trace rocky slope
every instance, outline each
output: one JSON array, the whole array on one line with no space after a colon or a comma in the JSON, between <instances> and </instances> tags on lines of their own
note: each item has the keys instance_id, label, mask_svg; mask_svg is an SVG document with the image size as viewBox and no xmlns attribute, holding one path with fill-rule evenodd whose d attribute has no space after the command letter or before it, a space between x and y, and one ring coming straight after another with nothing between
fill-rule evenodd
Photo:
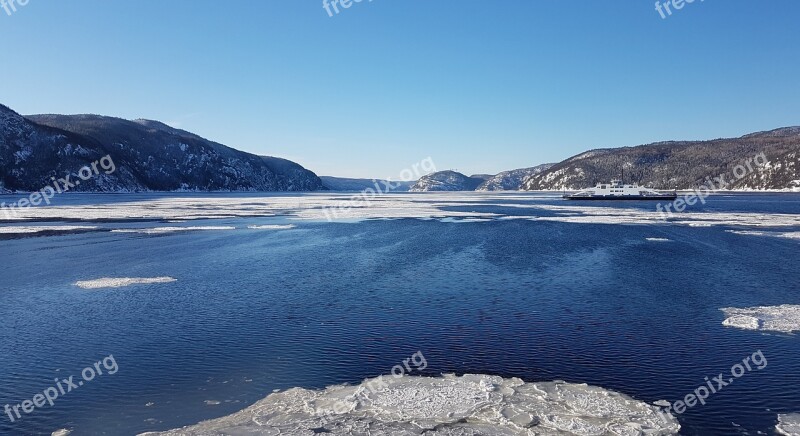
<instances>
[{"instance_id":1,"label":"rocky slope","mask_svg":"<svg viewBox=\"0 0 800 436\"><path fill-rule=\"evenodd\" d=\"M429 174L422 177L408 190L411 192L450 191L472 191L486 181L481 177L472 177L453 171L447 171L441 171Z\"/></svg>"},{"instance_id":2,"label":"rocky slope","mask_svg":"<svg viewBox=\"0 0 800 436\"><path fill-rule=\"evenodd\" d=\"M4 106L0 105L0 191L34 191L53 184L53 178L62 178L69 173L73 174L83 166L99 160L110 152L101 143L91 138L59 129L36 124ZM71 189L78 191L134 191L143 190L147 188L127 166L117 165L115 171L109 175L104 172Z\"/></svg>"},{"instance_id":3,"label":"rocky slope","mask_svg":"<svg viewBox=\"0 0 800 436\"><path fill-rule=\"evenodd\" d=\"M522 189L523 182L528 178L547 170L555 164L543 164L534 167L518 169L509 171L502 172L490 178L480 185L476 190L479 191L491 191L518 190Z\"/></svg>"},{"instance_id":4,"label":"rocky slope","mask_svg":"<svg viewBox=\"0 0 800 436\"><path fill-rule=\"evenodd\" d=\"M542 173L528 177L524 183L523 190L546 190L577 189L593 186L598 182L618 178L624 168L627 182L635 182L658 189L693 189L708 184L708 180L723 176L726 189L792 189L800 178L800 127L788 127L770 131L754 133L737 138L695 141L663 142L632 147L593 150L578 155L553 166ZM753 163L761 152L766 159L760 166ZM744 165L746 171L737 171L738 165ZM746 168L749 160L753 169Z\"/></svg>"},{"instance_id":5,"label":"rocky slope","mask_svg":"<svg viewBox=\"0 0 800 436\"><path fill-rule=\"evenodd\" d=\"M312 172L293 162L279 158L259 156L239 151L179 129L175 129L157 121L141 120L132 121L94 115L36 115L25 117L0 104L0 189L26 191L37 190L52 183L51 178L75 173L82 167L108 155L112 158L116 168L112 174L102 173L72 189L78 191L116 192L137 191L175 191L180 190L203 191L305 191L323 189L322 181Z\"/></svg>"}]
</instances>

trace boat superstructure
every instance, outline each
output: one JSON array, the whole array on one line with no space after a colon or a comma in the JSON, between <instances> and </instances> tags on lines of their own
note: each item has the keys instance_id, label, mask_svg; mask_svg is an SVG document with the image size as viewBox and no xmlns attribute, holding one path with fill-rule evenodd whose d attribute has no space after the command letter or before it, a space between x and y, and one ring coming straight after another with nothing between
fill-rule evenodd
<instances>
[{"instance_id":1,"label":"boat superstructure","mask_svg":"<svg viewBox=\"0 0 800 436\"><path fill-rule=\"evenodd\" d=\"M636 184L624 184L622 180L613 180L609 183L599 183L593 188L585 189L575 193L564 195L564 199L575 200L673 200L677 198L677 194L675 191L666 193L639 186Z\"/></svg>"}]
</instances>

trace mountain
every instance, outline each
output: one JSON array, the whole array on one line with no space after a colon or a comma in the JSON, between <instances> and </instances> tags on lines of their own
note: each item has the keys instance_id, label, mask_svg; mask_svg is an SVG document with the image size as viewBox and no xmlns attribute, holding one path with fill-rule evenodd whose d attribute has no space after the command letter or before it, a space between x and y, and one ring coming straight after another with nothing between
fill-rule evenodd
<instances>
[{"instance_id":1,"label":"mountain","mask_svg":"<svg viewBox=\"0 0 800 436\"><path fill-rule=\"evenodd\" d=\"M360 192L369 189L380 190L382 192L407 192L411 186L416 182L414 181L391 181L391 188L387 187L388 180L372 179L344 178L325 176L319 176L323 183L324 187L331 191L346 192Z\"/></svg>"},{"instance_id":2,"label":"mountain","mask_svg":"<svg viewBox=\"0 0 800 436\"><path fill-rule=\"evenodd\" d=\"M110 174L100 171L98 175L71 189L77 191L115 192L138 191L306 191L323 189L322 181L312 172L293 162L281 158L259 156L239 151L156 121L144 120L133 121L94 115L35 115L24 117L0 104L0 188L24 191L38 190L52 183L51 179L63 177L68 173L74 174L81 168L107 155L113 160L115 170Z\"/></svg>"},{"instance_id":3,"label":"mountain","mask_svg":"<svg viewBox=\"0 0 800 436\"><path fill-rule=\"evenodd\" d=\"M0 105L0 190L9 191L35 191L51 185L54 178L61 178L70 173L74 173L87 164L98 161L109 153L103 145L94 139L59 129L37 124L27 119L5 106ZM96 176L73 188L79 191L132 191L145 190L146 186L140 182L128 166L116 165L115 171L109 175L102 171Z\"/></svg>"},{"instance_id":4,"label":"mountain","mask_svg":"<svg viewBox=\"0 0 800 436\"><path fill-rule=\"evenodd\" d=\"M470 177L457 172L456 171L441 171L429 174L422 177L408 190L411 192L446 191L473 191L486 180L480 177Z\"/></svg>"},{"instance_id":5,"label":"mountain","mask_svg":"<svg viewBox=\"0 0 800 436\"><path fill-rule=\"evenodd\" d=\"M800 127L787 127L774 130L749 134L739 138L719 139L704 141L680 141L662 142L631 147L592 150L570 158L526 179L522 188L528 190L573 190L593 186L598 182L619 178L624 168L626 182L636 182L641 185L659 189L692 189L708 184L707 180L723 176L726 189L791 189L794 183L800 179ZM747 169L747 161L752 169Z\"/></svg>"},{"instance_id":6,"label":"mountain","mask_svg":"<svg viewBox=\"0 0 800 436\"><path fill-rule=\"evenodd\" d=\"M518 190L522 189L523 182L527 178L545 171L555 164L543 164L534 167L518 169L509 171L502 172L494 176L492 176L478 187L476 191L491 191Z\"/></svg>"},{"instance_id":7,"label":"mountain","mask_svg":"<svg viewBox=\"0 0 800 436\"><path fill-rule=\"evenodd\" d=\"M475 174L468 176L471 178L481 179L484 181L491 179L491 178L495 176L492 174Z\"/></svg>"}]
</instances>

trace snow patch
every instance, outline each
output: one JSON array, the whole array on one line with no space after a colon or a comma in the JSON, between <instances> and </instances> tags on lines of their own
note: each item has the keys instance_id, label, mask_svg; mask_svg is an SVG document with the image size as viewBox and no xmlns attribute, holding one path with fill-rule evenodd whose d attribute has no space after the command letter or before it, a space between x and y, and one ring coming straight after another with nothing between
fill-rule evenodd
<instances>
[{"instance_id":1,"label":"snow patch","mask_svg":"<svg viewBox=\"0 0 800 436\"><path fill-rule=\"evenodd\" d=\"M74 285L84 289L91 289L114 288L125 287L138 284L152 284L177 282L177 279L171 277L157 277L153 278L105 278L83 281L77 281Z\"/></svg>"}]
</instances>

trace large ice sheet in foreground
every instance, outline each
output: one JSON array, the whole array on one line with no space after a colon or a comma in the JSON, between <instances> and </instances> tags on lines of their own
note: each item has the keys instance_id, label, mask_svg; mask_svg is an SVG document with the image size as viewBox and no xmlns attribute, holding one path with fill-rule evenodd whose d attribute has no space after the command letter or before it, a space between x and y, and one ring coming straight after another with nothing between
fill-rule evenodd
<instances>
[{"instance_id":1,"label":"large ice sheet in foreground","mask_svg":"<svg viewBox=\"0 0 800 436\"><path fill-rule=\"evenodd\" d=\"M800 413L780 415L778 416L779 422L776 428L778 433L780 434L792 436L800 436Z\"/></svg>"},{"instance_id":2,"label":"large ice sheet in foreground","mask_svg":"<svg viewBox=\"0 0 800 436\"><path fill-rule=\"evenodd\" d=\"M775 331L789 333L795 331L800 331L800 305L787 305L776 306L764 306L749 308L726 308L720 309L726 314L727 318L723 321L723 325L733 327L752 330Z\"/></svg>"},{"instance_id":3,"label":"large ice sheet in foreground","mask_svg":"<svg viewBox=\"0 0 800 436\"><path fill-rule=\"evenodd\" d=\"M144 433L149 436L208 435L310 435L324 433L346 435L590 435L675 435L681 427L672 416L660 413L657 408L619 393L592 386L560 382L526 383L521 380L482 375L447 376L440 378L410 377L392 377L367 380L359 386L332 386L320 392L297 388L271 395L248 408L232 415L181 429L158 433Z\"/></svg>"}]
</instances>

